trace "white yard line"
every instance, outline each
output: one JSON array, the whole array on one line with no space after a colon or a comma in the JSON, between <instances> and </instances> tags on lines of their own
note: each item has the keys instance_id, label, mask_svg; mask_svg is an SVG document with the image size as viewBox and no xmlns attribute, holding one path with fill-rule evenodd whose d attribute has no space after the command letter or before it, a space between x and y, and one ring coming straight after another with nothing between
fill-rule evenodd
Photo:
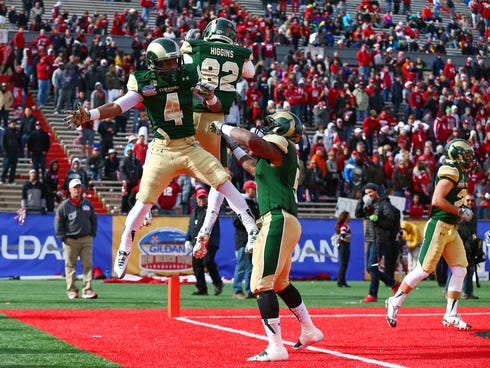
<instances>
[{"instance_id":1,"label":"white yard line","mask_svg":"<svg viewBox=\"0 0 490 368\"><path fill-rule=\"evenodd\" d=\"M363 357L349 354L342 353L337 351L319 348L317 347L310 346L306 348L308 349L317 352L323 353L347 359L353 360L385 367L394 368L405 368L405 366L400 365L396 364ZM177 320L188 323L202 326L228 332L237 334L262 340L267 341L267 339L265 336L256 334L241 330L220 326L219 325L202 322L183 317L178 317ZM294 342L284 341L284 344L292 346L296 343ZM231 316L221 317L216 317L211 318L228 318ZM253 318L257 318L257 316L253 316ZM243 316L238 317L243 319ZM194 318L199 318L197 317L191 317Z\"/></svg>"}]
</instances>

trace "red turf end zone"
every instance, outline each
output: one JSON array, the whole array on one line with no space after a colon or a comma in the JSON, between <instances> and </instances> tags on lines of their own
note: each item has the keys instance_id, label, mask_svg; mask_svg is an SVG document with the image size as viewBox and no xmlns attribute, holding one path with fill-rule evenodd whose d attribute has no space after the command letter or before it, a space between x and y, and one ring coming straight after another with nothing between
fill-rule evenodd
<instances>
[{"instance_id":1,"label":"red turf end zone","mask_svg":"<svg viewBox=\"0 0 490 368\"><path fill-rule=\"evenodd\" d=\"M5 310L0 312L48 333L68 343L118 363L125 367L149 368L253 367L262 363L245 362L247 358L265 349L264 332L256 309L215 309L182 310L180 319L168 319L166 310L119 310ZM460 331L442 326L442 308L404 308L400 310L397 329L389 327L384 319L385 308L358 309L353 308L331 309L310 309L315 324L323 330L326 339L315 347L297 353L289 346L289 362L274 363L274 366L302 368L319 367L367 367L371 366L398 367L490 367L490 339L474 336L474 332L490 331L490 308L460 308L465 320L475 327L470 331ZM285 310L281 310L281 321L284 341L291 344L297 341L300 329L297 321Z\"/></svg>"}]
</instances>

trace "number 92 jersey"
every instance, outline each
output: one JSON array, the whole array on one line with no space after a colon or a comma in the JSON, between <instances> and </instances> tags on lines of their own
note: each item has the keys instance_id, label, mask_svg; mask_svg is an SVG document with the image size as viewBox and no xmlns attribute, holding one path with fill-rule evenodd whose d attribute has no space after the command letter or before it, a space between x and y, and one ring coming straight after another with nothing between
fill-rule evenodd
<instances>
[{"instance_id":1,"label":"number 92 jersey","mask_svg":"<svg viewBox=\"0 0 490 368\"><path fill-rule=\"evenodd\" d=\"M172 83L158 77L156 73L152 71L138 71L131 73L127 85L128 90L139 93L143 98L143 103L147 111L156 138L165 138L158 130L162 130L172 139L178 139L188 137L194 135L193 112L192 106L193 102L193 96L191 88L196 85L198 78L195 68L190 65L185 65L180 72L179 81Z\"/></svg>"},{"instance_id":2,"label":"number 92 jersey","mask_svg":"<svg viewBox=\"0 0 490 368\"><path fill-rule=\"evenodd\" d=\"M182 43L181 50L184 55L184 63L187 64L197 65L200 82L206 82L215 88L215 93L220 100L222 105L222 112L228 115L229 109L236 97L236 84L244 71L244 63L251 60L251 50L237 45L228 44L220 42L214 42L198 40L189 40ZM207 112L208 110L196 100L194 100L194 112ZM253 76L248 74L244 73L244 77L249 78Z\"/></svg>"}]
</instances>

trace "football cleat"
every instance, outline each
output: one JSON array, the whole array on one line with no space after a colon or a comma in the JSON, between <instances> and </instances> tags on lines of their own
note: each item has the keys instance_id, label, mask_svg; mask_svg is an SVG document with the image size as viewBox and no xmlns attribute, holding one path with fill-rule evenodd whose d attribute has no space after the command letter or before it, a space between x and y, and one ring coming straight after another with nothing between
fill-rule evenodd
<instances>
[{"instance_id":1,"label":"football cleat","mask_svg":"<svg viewBox=\"0 0 490 368\"><path fill-rule=\"evenodd\" d=\"M387 312L386 317L388 324L392 327L396 327L397 323L397 316L399 308L399 307L394 305L392 302L393 297L389 297L391 298L386 299L385 304L387 308Z\"/></svg>"},{"instance_id":2,"label":"football cleat","mask_svg":"<svg viewBox=\"0 0 490 368\"><path fill-rule=\"evenodd\" d=\"M315 327L314 329L308 332L303 332L299 338L296 344L293 345L293 349L298 350L304 349L311 345L321 341L325 338L324 337L323 333L319 329Z\"/></svg>"},{"instance_id":3,"label":"football cleat","mask_svg":"<svg viewBox=\"0 0 490 368\"><path fill-rule=\"evenodd\" d=\"M258 354L254 356L248 358L247 361L260 361L264 362L269 361L281 361L288 360L288 353L287 349L283 347L282 349L278 350L274 349L269 351L265 350Z\"/></svg>"},{"instance_id":4,"label":"football cleat","mask_svg":"<svg viewBox=\"0 0 490 368\"><path fill-rule=\"evenodd\" d=\"M248 234L248 239L247 244L245 249L245 253L252 253L253 251L253 247L259 233L260 232L256 229L252 229Z\"/></svg>"},{"instance_id":5,"label":"football cleat","mask_svg":"<svg viewBox=\"0 0 490 368\"><path fill-rule=\"evenodd\" d=\"M444 326L452 326L460 330L467 330L471 329L472 326L467 323L463 321L459 314L455 314L457 315L449 316L444 316L443 320L442 322Z\"/></svg>"},{"instance_id":6,"label":"football cleat","mask_svg":"<svg viewBox=\"0 0 490 368\"><path fill-rule=\"evenodd\" d=\"M128 262L129 260L130 253L125 251L119 250L114 264L114 269L113 269L115 277L119 279L121 279L125 276Z\"/></svg>"}]
</instances>

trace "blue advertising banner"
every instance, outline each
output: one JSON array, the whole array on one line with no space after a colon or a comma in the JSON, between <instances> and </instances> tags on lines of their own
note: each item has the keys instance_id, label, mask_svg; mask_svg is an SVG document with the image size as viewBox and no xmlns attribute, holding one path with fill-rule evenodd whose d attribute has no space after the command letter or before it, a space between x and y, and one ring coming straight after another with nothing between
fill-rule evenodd
<instances>
[{"instance_id":1,"label":"blue advertising banner","mask_svg":"<svg viewBox=\"0 0 490 368\"><path fill-rule=\"evenodd\" d=\"M13 213L0 213L0 277L23 276L49 276L64 274L64 265L62 244L55 236L53 224L54 215L28 215L25 222L22 226L18 224ZM293 253L292 278L311 278L327 274L333 279L337 278L338 262L338 249L329 242L334 230L335 220L300 219L303 231L299 242ZM120 233L113 231L117 227L114 223L115 217L98 215L99 231L94 242L93 265L99 267L106 273L112 270L112 257L113 249L117 249ZM224 217L220 219L221 229L221 243L216 258L222 276L231 279L234 273L235 261L234 228L229 217ZM350 223L352 230L351 253L347 274L348 281L364 280L364 230L362 221L354 219ZM487 255L490 247L490 221L479 221L478 226L478 233L485 243L485 251ZM189 219L178 217L162 219L168 227L184 230ZM144 229L138 235L151 239L151 229ZM137 244L135 243L132 256L132 262L136 259ZM131 272L137 274L141 270L136 264ZM485 271L490 271L490 262L487 257ZM182 268L182 264L177 262L178 266ZM80 268L76 271L81 272Z\"/></svg>"},{"instance_id":2,"label":"blue advertising banner","mask_svg":"<svg viewBox=\"0 0 490 368\"><path fill-rule=\"evenodd\" d=\"M302 235L298 244L293 254L293 263L291 273L291 278L312 278L322 274L329 274L334 280L337 276L338 266L338 248L332 246L330 239L334 232L334 228L336 220L301 219L302 230ZM220 218L221 234L221 239L220 248L216 256L216 260L219 265L221 276L232 277L234 272L235 262L234 229L230 218ZM363 223L361 220L352 220L349 225L352 229L351 250L351 255L347 272L347 280L364 280L364 256Z\"/></svg>"},{"instance_id":3,"label":"blue advertising banner","mask_svg":"<svg viewBox=\"0 0 490 368\"><path fill-rule=\"evenodd\" d=\"M23 225L19 225L15 219L15 214L9 213L0 213L0 277L23 276L50 276L64 274L64 264L62 243L55 235L53 223L54 214L42 215L28 215ZM98 223L99 231L94 242L93 261L93 266L99 266L104 270L110 270L112 259L112 216L98 216ZM81 266L76 271L81 273Z\"/></svg>"}]
</instances>

